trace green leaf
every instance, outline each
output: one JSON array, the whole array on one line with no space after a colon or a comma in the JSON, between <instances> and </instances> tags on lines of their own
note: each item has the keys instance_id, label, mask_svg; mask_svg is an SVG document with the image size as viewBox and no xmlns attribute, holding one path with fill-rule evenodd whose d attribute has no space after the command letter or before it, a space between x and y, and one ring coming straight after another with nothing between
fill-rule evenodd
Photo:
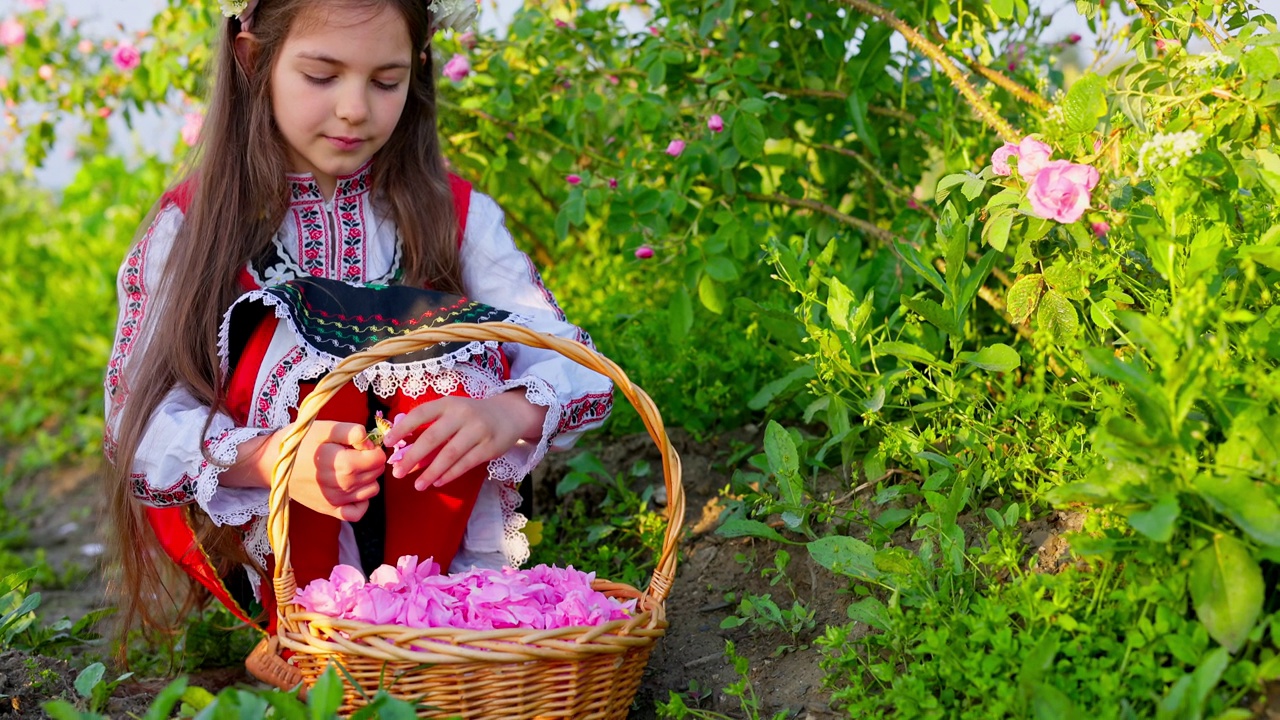
<instances>
[{"instance_id":1,"label":"green leaf","mask_svg":"<svg viewBox=\"0 0 1280 720\"><path fill-rule=\"evenodd\" d=\"M1069 89L1061 104L1065 124L1069 130L1079 133L1091 132L1095 127L1099 119L1105 116L1107 111L1106 88L1106 81L1095 73L1087 73L1075 81Z\"/></svg>"},{"instance_id":2,"label":"green leaf","mask_svg":"<svg viewBox=\"0 0 1280 720\"><path fill-rule=\"evenodd\" d=\"M693 317L692 300L687 288L681 286L673 295L668 310L669 326L673 339L678 340L687 336L693 324Z\"/></svg>"},{"instance_id":3,"label":"green leaf","mask_svg":"<svg viewBox=\"0 0 1280 720\"><path fill-rule=\"evenodd\" d=\"M344 692L344 685L334 667L330 664L307 693L307 702L310 720L327 720L335 716L342 703Z\"/></svg>"},{"instance_id":4,"label":"green leaf","mask_svg":"<svg viewBox=\"0 0 1280 720\"><path fill-rule=\"evenodd\" d=\"M904 342L888 341L873 345L873 353L878 356L888 355L895 356L910 361L931 364L937 364L937 358L930 352L916 345Z\"/></svg>"},{"instance_id":5,"label":"green leaf","mask_svg":"<svg viewBox=\"0 0 1280 720\"><path fill-rule=\"evenodd\" d=\"M105 673L105 666L100 662L95 662L87 667L78 674L74 682L74 686L81 697L88 698L92 698L94 688L101 682Z\"/></svg>"},{"instance_id":6,"label":"green leaf","mask_svg":"<svg viewBox=\"0 0 1280 720\"><path fill-rule=\"evenodd\" d=\"M1129 513L1128 520L1132 527L1153 540L1162 543L1168 542L1172 537L1176 522L1180 514L1180 508L1176 495L1169 493L1163 496L1154 504L1147 509Z\"/></svg>"},{"instance_id":7,"label":"green leaf","mask_svg":"<svg viewBox=\"0 0 1280 720\"><path fill-rule=\"evenodd\" d=\"M734 518L725 521L716 529L716 534L727 538L752 537L781 542L789 542L783 536L771 527L762 522L745 519Z\"/></svg>"},{"instance_id":8,"label":"green leaf","mask_svg":"<svg viewBox=\"0 0 1280 720\"><path fill-rule=\"evenodd\" d=\"M1049 330L1056 341L1061 342L1075 336L1079 327L1078 315L1074 306L1065 296L1055 290L1050 290L1042 297L1037 313L1037 322L1040 326Z\"/></svg>"},{"instance_id":9,"label":"green leaf","mask_svg":"<svg viewBox=\"0 0 1280 720\"><path fill-rule=\"evenodd\" d=\"M84 720L99 717L91 714L82 714L71 704L62 700L55 700L43 704L41 709L53 720Z\"/></svg>"},{"instance_id":10,"label":"green leaf","mask_svg":"<svg viewBox=\"0 0 1280 720\"><path fill-rule=\"evenodd\" d=\"M953 188L965 182L970 178L966 173L956 173L958 174L947 175L940 179L935 189L935 202L940 205L946 200Z\"/></svg>"},{"instance_id":11,"label":"green leaf","mask_svg":"<svg viewBox=\"0 0 1280 720\"><path fill-rule=\"evenodd\" d=\"M757 392L748 402L748 408L755 410L760 410L765 408L779 395L802 381L806 381L815 377L816 373L812 365L805 364L795 368L783 377L768 383Z\"/></svg>"},{"instance_id":12,"label":"green leaf","mask_svg":"<svg viewBox=\"0 0 1280 720\"><path fill-rule=\"evenodd\" d=\"M850 536L832 535L807 543L807 548L813 560L829 570L838 574L861 579L874 579L880 575L874 564L876 550L866 543Z\"/></svg>"},{"instance_id":13,"label":"green leaf","mask_svg":"<svg viewBox=\"0 0 1280 720\"><path fill-rule=\"evenodd\" d=\"M1192 559L1189 585L1196 614L1212 638L1233 653L1243 646L1260 615L1264 598L1264 586L1260 568L1244 544L1232 537L1224 535L1215 535L1210 544L1199 551Z\"/></svg>"},{"instance_id":14,"label":"green leaf","mask_svg":"<svg viewBox=\"0 0 1280 720\"><path fill-rule=\"evenodd\" d=\"M1259 483L1242 474L1233 472L1222 476L1204 474L1197 477L1195 483L1197 491L1219 512L1223 514L1255 541L1271 547L1280 547L1280 507L1277 503L1275 494Z\"/></svg>"},{"instance_id":15,"label":"green leaf","mask_svg":"<svg viewBox=\"0 0 1280 720\"><path fill-rule=\"evenodd\" d=\"M1019 278L1014 283L1009 289L1006 296L1007 308L1013 324L1025 323L1038 306L1043 288L1043 277L1039 274L1030 274Z\"/></svg>"},{"instance_id":16,"label":"green leaf","mask_svg":"<svg viewBox=\"0 0 1280 720\"><path fill-rule=\"evenodd\" d=\"M735 262L726 256L716 256L709 258L705 265L705 270L710 277L719 282L727 283L736 280L740 277L740 272Z\"/></svg>"},{"instance_id":17,"label":"green leaf","mask_svg":"<svg viewBox=\"0 0 1280 720\"><path fill-rule=\"evenodd\" d=\"M890 622L888 610L880 600L874 597L867 597L848 606L846 613L849 618L857 622L861 622L877 630L888 631L890 626Z\"/></svg>"},{"instance_id":18,"label":"green leaf","mask_svg":"<svg viewBox=\"0 0 1280 720\"><path fill-rule=\"evenodd\" d=\"M902 305L922 316L925 320L948 335L961 335L961 330L956 323L952 312L944 308L936 301L926 298L918 298L903 296L899 298Z\"/></svg>"},{"instance_id":19,"label":"green leaf","mask_svg":"<svg viewBox=\"0 0 1280 720\"><path fill-rule=\"evenodd\" d=\"M1043 277L1046 285L1073 300L1083 300L1087 295L1084 278L1079 269L1072 265L1064 262L1057 262L1045 269Z\"/></svg>"},{"instance_id":20,"label":"green leaf","mask_svg":"<svg viewBox=\"0 0 1280 720\"><path fill-rule=\"evenodd\" d=\"M776 475L795 474L799 473L799 454L795 444L789 432L776 421L770 420L766 429L764 441L764 447L771 471Z\"/></svg>"},{"instance_id":21,"label":"green leaf","mask_svg":"<svg viewBox=\"0 0 1280 720\"><path fill-rule=\"evenodd\" d=\"M171 717L174 706L181 700L185 700L184 695L188 688L188 679L184 676L180 676L168 684L156 697L142 720L166 720ZM202 710L208 703L197 706L193 703L193 709Z\"/></svg>"},{"instance_id":22,"label":"green leaf","mask_svg":"<svg viewBox=\"0 0 1280 720\"><path fill-rule=\"evenodd\" d=\"M962 361L989 371L1002 372L1008 372L1021 366L1021 358L1017 351L1004 343L996 343L983 348L975 353L968 352L960 353L958 357Z\"/></svg>"},{"instance_id":23,"label":"green leaf","mask_svg":"<svg viewBox=\"0 0 1280 720\"><path fill-rule=\"evenodd\" d=\"M745 160L755 160L763 154L766 137L764 128L760 121L755 116L744 113L739 113L733 123L732 134L732 143Z\"/></svg>"},{"instance_id":24,"label":"green leaf","mask_svg":"<svg viewBox=\"0 0 1280 720\"><path fill-rule=\"evenodd\" d=\"M703 275L700 279L698 285L698 292L699 298L704 307L716 314L723 314L727 308L728 300L727 293L723 285L717 282L708 275Z\"/></svg>"},{"instance_id":25,"label":"green leaf","mask_svg":"<svg viewBox=\"0 0 1280 720\"><path fill-rule=\"evenodd\" d=\"M850 114L858 138L862 140L871 154L878 159L881 157L881 150L872 125L867 120L867 104L861 92L855 91L849 94L848 103Z\"/></svg>"},{"instance_id":26,"label":"green leaf","mask_svg":"<svg viewBox=\"0 0 1280 720\"><path fill-rule=\"evenodd\" d=\"M991 215L983 227L982 236L983 241L999 252L1003 252L1006 248L1014 217L1013 212L1002 212Z\"/></svg>"},{"instance_id":27,"label":"green leaf","mask_svg":"<svg viewBox=\"0 0 1280 720\"><path fill-rule=\"evenodd\" d=\"M991 5L991 9L997 18L1008 20L1013 18L1014 4L1013 0L992 0Z\"/></svg>"}]
</instances>

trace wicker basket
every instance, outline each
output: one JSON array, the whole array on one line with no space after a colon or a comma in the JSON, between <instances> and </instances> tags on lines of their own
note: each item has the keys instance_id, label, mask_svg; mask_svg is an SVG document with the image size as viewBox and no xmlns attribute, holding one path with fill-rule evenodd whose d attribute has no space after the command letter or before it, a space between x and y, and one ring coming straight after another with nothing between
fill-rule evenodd
<instances>
[{"instance_id":1,"label":"wicker basket","mask_svg":"<svg viewBox=\"0 0 1280 720\"><path fill-rule=\"evenodd\" d=\"M342 711L347 715L362 706L381 688L400 698L419 703L422 717L498 718L512 720L543 718L626 718L652 648L666 630L664 603L676 574L676 545L685 512L680 463L652 400L611 361L581 344L507 323L483 323L428 328L385 341L340 363L301 404L296 422L288 428L273 475L270 497L269 535L275 557L274 588L278 608L277 635L262 642L245 663L254 676L282 688L313 684L329 664L341 664L347 687ZM372 625L305 611L293 601L297 587L290 560L288 482L300 442L321 408L350 378L378 362L444 341L506 341L551 350L609 377L638 412L661 453L668 496L668 524L660 557L648 588L642 592L629 586L597 580L594 587L612 597L638 600L635 616L593 627L573 627L549 630L511 629L487 631ZM294 652L286 662L279 653L286 648Z\"/></svg>"}]
</instances>

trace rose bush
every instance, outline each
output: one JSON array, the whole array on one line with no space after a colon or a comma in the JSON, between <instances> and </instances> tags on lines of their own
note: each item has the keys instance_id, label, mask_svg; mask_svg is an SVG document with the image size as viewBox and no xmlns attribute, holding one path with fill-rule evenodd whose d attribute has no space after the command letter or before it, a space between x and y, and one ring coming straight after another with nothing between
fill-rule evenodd
<instances>
[{"instance_id":1,"label":"rose bush","mask_svg":"<svg viewBox=\"0 0 1280 720\"><path fill-rule=\"evenodd\" d=\"M1085 57L1077 37L1052 38L1044 11L1022 0L977 4L940 1L666 2L631 33L615 5L597 10L559 2L524 7L503 37L441 35L435 47L439 67L458 54L471 71L441 84L442 127L454 168L501 201L513 231L541 264L564 303L675 423L699 433L770 419L762 453L733 456L723 534L796 544L849 585L848 624L820 628L817 641L834 700L854 714L983 717L1041 715L1236 716L1280 675L1278 606L1280 429L1280 230L1280 61L1275 18L1245 0L1138 0L1126 16L1115 3L1076 3L1097 34L1097 56ZM13 125L29 163L39 163L55 137L56 117L77 116L87 129L82 153L106 149L106 115L160 106L182 113L198 102L215 8L172 0L143 38L84 38L56 5L20 12L5 29L4 76ZM44 197L11 178L7 197L27 197L18 224L4 224L13 263L84 261L65 247L89 242L112 268L127 236L90 234L71 215L102 206L95 196ZM40 354L102 364L111 308L93 315L81 346L63 346L39 334L59 314L34 290L11 315L43 318L4 345L42 349L0 364L11 375L57 372ZM1084 527L1070 542L1081 567L1048 576L1025 548L1026 525L1068 517ZM111 222L124 227L144 183L99 161L84 178L117 193ZM111 59L124 40L140 51L128 72ZM59 217L56 243L30 230ZM63 384L91 397L86 370ZM616 432L639 426L624 410L612 423ZM14 407L18 383L8 379L4 397Z\"/></svg>"}]
</instances>

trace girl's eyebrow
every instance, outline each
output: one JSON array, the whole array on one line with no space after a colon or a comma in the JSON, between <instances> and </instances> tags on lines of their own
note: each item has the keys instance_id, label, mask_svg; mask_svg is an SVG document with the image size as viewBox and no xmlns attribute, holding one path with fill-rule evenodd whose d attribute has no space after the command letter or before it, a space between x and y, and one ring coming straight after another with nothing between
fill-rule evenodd
<instances>
[{"instance_id":1,"label":"girl's eyebrow","mask_svg":"<svg viewBox=\"0 0 1280 720\"><path fill-rule=\"evenodd\" d=\"M314 53L305 52L299 53L297 57L304 59L318 61L338 67L346 67L345 63L337 59L322 53ZM405 62L393 62L381 65L374 70L379 71L401 69L409 69L410 65Z\"/></svg>"}]
</instances>

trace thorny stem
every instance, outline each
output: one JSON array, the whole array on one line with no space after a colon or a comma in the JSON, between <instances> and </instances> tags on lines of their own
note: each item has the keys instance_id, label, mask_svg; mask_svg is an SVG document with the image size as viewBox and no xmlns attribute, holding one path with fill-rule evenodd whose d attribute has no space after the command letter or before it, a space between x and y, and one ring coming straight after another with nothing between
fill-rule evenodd
<instances>
[{"instance_id":1,"label":"thorny stem","mask_svg":"<svg viewBox=\"0 0 1280 720\"><path fill-rule=\"evenodd\" d=\"M982 64L962 53L954 53L968 68L993 84L1009 92L1022 101L1032 105L1043 112L1047 112L1052 106L1047 100L1038 94L999 71ZM936 25L930 25L930 31L935 41L939 43L941 47L946 48L945 39Z\"/></svg>"},{"instance_id":2,"label":"thorny stem","mask_svg":"<svg viewBox=\"0 0 1280 720\"><path fill-rule=\"evenodd\" d=\"M1021 140L1022 134L1000 116L966 79L963 74L942 49L930 41L909 25L898 18L890 11L867 0L838 0L858 11L877 18L902 35L907 42L925 55L944 73L982 120L1007 142L1015 143Z\"/></svg>"},{"instance_id":3,"label":"thorny stem","mask_svg":"<svg viewBox=\"0 0 1280 720\"><path fill-rule=\"evenodd\" d=\"M773 92L792 97L809 97L831 99L847 101L849 94L841 91L811 89L807 88L791 88L769 85L759 85L760 89L765 92ZM913 123L917 120L916 116L910 113L896 108L883 106L868 106L868 113L894 118L909 123Z\"/></svg>"},{"instance_id":4,"label":"thorny stem","mask_svg":"<svg viewBox=\"0 0 1280 720\"><path fill-rule=\"evenodd\" d=\"M745 191L744 196L750 199L761 202L786 205L791 207L809 209L828 216L844 224L854 228L885 242L891 243L904 242L893 233L883 229L868 221L845 214L826 204L818 201L779 195L767 195Z\"/></svg>"}]
</instances>

